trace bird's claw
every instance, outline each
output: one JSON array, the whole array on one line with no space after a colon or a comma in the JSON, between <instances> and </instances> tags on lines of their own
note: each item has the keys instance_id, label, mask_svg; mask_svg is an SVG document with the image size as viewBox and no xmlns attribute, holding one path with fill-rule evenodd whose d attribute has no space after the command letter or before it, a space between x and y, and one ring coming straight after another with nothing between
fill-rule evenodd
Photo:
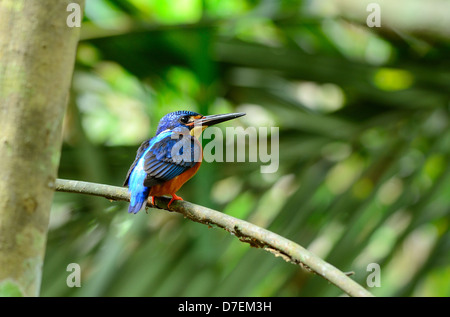
<instances>
[{"instance_id":1,"label":"bird's claw","mask_svg":"<svg viewBox=\"0 0 450 317\"><path fill-rule=\"evenodd\" d=\"M178 200L183 200L183 199L175 194L172 194L172 198L168 204L167 206L169 211L173 211L170 209L170 205L171 205L173 201Z\"/></svg>"}]
</instances>

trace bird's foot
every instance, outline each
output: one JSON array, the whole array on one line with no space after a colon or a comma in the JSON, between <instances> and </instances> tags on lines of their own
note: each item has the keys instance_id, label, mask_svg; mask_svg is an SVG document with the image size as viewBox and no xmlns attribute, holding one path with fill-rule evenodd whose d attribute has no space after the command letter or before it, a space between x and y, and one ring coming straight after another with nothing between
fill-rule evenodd
<instances>
[{"instance_id":1,"label":"bird's foot","mask_svg":"<svg viewBox=\"0 0 450 317\"><path fill-rule=\"evenodd\" d=\"M178 196L174 193L170 195L172 195L172 198L168 204L168 208L170 211L170 206L173 201L178 200L183 200L182 198Z\"/></svg>"}]
</instances>

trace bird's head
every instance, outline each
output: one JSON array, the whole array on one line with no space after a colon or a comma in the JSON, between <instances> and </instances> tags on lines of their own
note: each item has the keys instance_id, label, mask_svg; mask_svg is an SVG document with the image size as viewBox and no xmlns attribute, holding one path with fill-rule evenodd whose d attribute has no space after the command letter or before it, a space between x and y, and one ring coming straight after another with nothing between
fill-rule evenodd
<instances>
[{"instance_id":1,"label":"bird's head","mask_svg":"<svg viewBox=\"0 0 450 317\"><path fill-rule=\"evenodd\" d=\"M205 129L210 126L223 122L237 118L245 115L245 113L234 113L214 115L204 116L196 112L183 110L184 111L180 111L172 112L166 115L160 120L156 134L159 134L164 131L169 130L173 130L177 128L187 128L191 135L195 135L197 136Z\"/></svg>"}]
</instances>

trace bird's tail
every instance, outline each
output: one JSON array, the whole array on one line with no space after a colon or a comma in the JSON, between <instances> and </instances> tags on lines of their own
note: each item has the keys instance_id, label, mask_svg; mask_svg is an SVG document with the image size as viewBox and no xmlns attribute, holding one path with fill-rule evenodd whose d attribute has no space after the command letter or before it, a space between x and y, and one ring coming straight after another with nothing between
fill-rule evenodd
<instances>
[{"instance_id":1,"label":"bird's tail","mask_svg":"<svg viewBox=\"0 0 450 317\"><path fill-rule=\"evenodd\" d=\"M131 196L130 203L128 211L130 213L136 214L137 213L142 209L142 207L146 205L146 203L148 196L149 192L150 191L146 190L145 191L131 192Z\"/></svg>"}]
</instances>

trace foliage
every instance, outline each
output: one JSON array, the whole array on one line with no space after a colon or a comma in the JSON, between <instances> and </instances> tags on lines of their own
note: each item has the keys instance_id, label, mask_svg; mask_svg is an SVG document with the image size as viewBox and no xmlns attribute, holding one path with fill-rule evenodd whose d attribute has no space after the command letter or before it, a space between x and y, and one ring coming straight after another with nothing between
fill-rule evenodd
<instances>
[{"instance_id":1,"label":"foliage","mask_svg":"<svg viewBox=\"0 0 450 317\"><path fill-rule=\"evenodd\" d=\"M386 17L381 28L370 28L364 23L368 13L359 1L245 1L187 0L174 2L159 0L88 0L73 82L71 103L65 121L65 143L58 177L120 185L140 143L154 133L159 118L172 110L187 109L206 114L240 111L248 113L235 125L280 128L280 169L274 174L260 174L260 162L223 162L203 163L199 173L178 192L185 199L255 223L302 245L343 271L354 271L353 279L366 286L367 264L378 263L381 268L381 287L370 289L377 296L450 296L450 269L449 246L450 166L449 93L450 89L449 35L430 26L430 16L410 16L411 8L432 8L448 24L444 1L414 2L397 16L403 22L397 25L386 2L381 18ZM52 212L41 294L48 296L337 296L340 291L308 272L240 242L234 237L163 211L150 209L135 216L126 213L127 204L56 192ZM67 264L80 263L82 271L82 288L70 288L66 286ZM350 4L353 10L338 9Z\"/></svg>"}]
</instances>

